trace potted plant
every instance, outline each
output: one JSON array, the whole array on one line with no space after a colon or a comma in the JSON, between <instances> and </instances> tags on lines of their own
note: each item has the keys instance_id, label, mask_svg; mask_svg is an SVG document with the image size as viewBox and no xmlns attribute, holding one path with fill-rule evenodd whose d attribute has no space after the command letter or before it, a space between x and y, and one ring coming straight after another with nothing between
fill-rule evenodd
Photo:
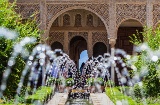
<instances>
[{"instance_id":1,"label":"potted plant","mask_svg":"<svg viewBox=\"0 0 160 105\"><path fill-rule=\"evenodd\" d=\"M66 88L68 92L71 90L73 85L74 85L74 81L73 78L67 78L65 81Z\"/></svg>"},{"instance_id":2,"label":"potted plant","mask_svg":"<svg viewBox=\"0 0 160 105\"><path fill-rule=\"evenodd\" d=\"M96 83L100 85L101 87L101 92L104 92L105 84L105 82L103 78L99 77L97 78L96 79Z\"/></svg>"},{"instance_id":3,"label":"potted plant","mask_svg":"<svg viewBox=\"0 0 160 105\"><path fill-rule=\"evenodd\" d=\"M46 85L49 86L53 85L55 82L55 78L51 77L49 77L46 81Z\"/></svg>"},{"instance_id":4,"label":"potted plant","mask_svg":"<svg viewBox=\"0 0 160 105\"><path fill-rule=\"evenodd\" d=\"M106 87L114 87L115 85L115 84L112 80L108 80L106 83Z\"/></svg>"},{"instance_id":5,"label":"potted plant","mask_svg":"<svg viewBox=\"0 0 160 105\"><path fill-rule=\"evenodd\" d=\"M65 85L63 83L63 79L59 78L57 79L56 80L56 87L57 87L59 92L64 92L64 89Z\"/></svg>"},{"instance_id":6,"label":"potted plant","mask_svg":"<svg viewBox=\"0 0 160 105\"><path fill-rule=\"evenodd\" d=\"M95 91L94 78L88 78L87 80L87 84L91 93L95 92Z\"/></svg>"}]
</instances>

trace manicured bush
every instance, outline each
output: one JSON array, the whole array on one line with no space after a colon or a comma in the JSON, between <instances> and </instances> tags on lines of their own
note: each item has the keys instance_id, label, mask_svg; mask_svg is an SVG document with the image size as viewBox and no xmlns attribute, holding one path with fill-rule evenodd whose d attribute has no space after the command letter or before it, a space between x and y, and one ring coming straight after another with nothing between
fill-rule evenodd
<instances>
[{"instance_id":1,"label":"manicured bush","mask_svg":"<svg viewBox=\"0 0 160 105\"><path fill-rule=\"evenodd\" d=\"M46 85L49 86L53 85L56 81L56 78L52 77L49 77L46 81Z\"/></svg>"},{"instance_id":2,"label":"manicured bush","mask_svg":"<svg viewBox=\"0 0 160 105\"><path fill-rule=\"evenodd\" d=\"M112 87L116 86L115 85L115 84L112 80L108 80L106 83L106 86L109 87L111 86Z\"/></svg>"},{"instance_id":3,"label":"manicured bush","mask_svg":"<svg viewBox=\"0 0 160 105\"><path fill-rule=\"evenodd\" d=\"M44 103L49 97L52 93L53 89L53 87L49 87L43 86L44 87L40 87L35 93L35 94L30 95L25 98L26 99L26 103L30 104L31 103L38 102L39 100L40 103Z\"/></svg>"},{"instance_id":4,"label":"manicured bush","mask_svg":"<svg viewBox=\"0 0 160 105\"><path fill-rule=\"evenodd\" d=\"M88 78L87 81L87 85L89 86L93 86L95 82L94 79L95 78Z\"/></svg>"},{"instance_id":5,"label":"manicured bush","mask_svg":"<svg viewBox=\"0 0 160 105\"><path fill-rule=\"evenodd\" d=\"M70 86L70 87L74 85L74 81L73 78L67 78L65 81L66 86Z\"/></svg>"},{"instance_id":6,"label":"manicured bush","mask_svg":"<svg viewBox=\"0 0 160 105\"><path fill-rule=\"evenodd\" d=\"M99 77L97 78L96 78L95 82L102 86L105 86L106 83L103 78Z\"/></svg>"},{"instance_id":7,"label":"manicured bush","mask_svg":"<svg viewBox=\"0 0 160 105\"><path fill-rule=\"evenodd\" d=\"M106 91L106 93L107 95L115 105L117 101L121 101L123 104L123 102L127 102L128 104L129 105L143 105L140 103L138 103L130 97L125 95L122 93L116 88L108 88L107 86Z\"/></svg>"}]
</instances>

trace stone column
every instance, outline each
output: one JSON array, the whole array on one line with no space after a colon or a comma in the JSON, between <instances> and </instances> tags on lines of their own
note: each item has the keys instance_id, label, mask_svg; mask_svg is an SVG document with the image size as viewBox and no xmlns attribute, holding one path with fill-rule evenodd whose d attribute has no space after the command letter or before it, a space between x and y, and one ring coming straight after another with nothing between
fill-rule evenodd
<instances>
[{"instance_id":1,"label":"stone column","mask_svg":"<svg viewBox=\"0 0 160 105\"><path fill-rule=\"evenodd\" d=\"M110 38L114 39L115 38L116 39L117 38L116 31L116 3L115 5L116 1L117 0L110 0L109 9L109 26L108 30L107 30L109 35L108 36L109 40Z\"/></svg>"},{"instance_id":2,"label":"stone column","mask_svg":"<svg viewBox=\"0 0 160 105\"><path fill-rule=\"evenodd\" d=\"M68 31L65 31L64 34L64 51L68 56L69 54L69 47L68 49L69 45L68 36Z\"/></svg>"},{"instance_id":3,"label":"stone column","mask_svg":"<svg viewBox=\"0 0 160 105\"><path fill-rule=\"evenodd\" d=\"M152 27L153 25L153 2L152 4L153 0L147 0L146 12L147 14L147 21L146 19L147 23L147 27Z\"/></svg>"},{"instance_id":4,"label":"stone column","mask_svg":"<svg viewBox=\"0 0 160 105\"><path fill-rule=\"evenodd\" d=\"M39 1L40 7L40 28L43 32L44 30L44 34L41 35L41 38L43 42L41 43L46 43L46 37L47 39L46 30L46 14L47 16L46 12L47 14L46 5L46 0L41 0Z\"/></svg>"},{"instance_id":5,"label":"stone column","mask_svg":"<svg viewBox=\"0 0 160 105\"><path fill-rule=\"evenodd\" d=\"M111 58L114 59L115 46L117 37L116 28L116 0L110 0L109 11L109 28L108 32L109 36L108 34L109 43L111 47ZM115 74L114 65L115 65L113 61L111 64L111 80L115 81Z\"/></svg>"},{"instance_id":6,"label":"stone column","mask_svg":"<svg viewBox=\"0 0 160 105\"><path fill-rule=\"evenodd\" d=\"M40 30L41 30L45 33L41 34L41 36L42 42L40 43L47 43L46 40L47 39L46 32L46 12L47 14L46 9L46 0L39 0L40 12L39 10L40 14L40 27L39 25ZM45 78L46 74L45 76L46 72L45 74L46 70L45 67L43 67L42 72L42 84L44 87L45 83Z\"/></svg>"},{"instance_id":7,"label":"stone column","mask_svg":"<svg viewBox=\"0 0 160 105\"><path fill-rule=\"evenodd\" d=\"M93 56L93 52L92 39L92 32L90 30L88 33L88 41L87 45L88 57L92 57Z\"/></svg>"},{"instance_id":8,"label":"stone column","mask_svg":"<svg viewBox=\"0 0 160 105\"><path fill-rule=\"evenodd\" d=\"M112 61L111 66L111 80L114 81L115 81L115 72L114 68L115 64L113 59L114 59L115 48L116 40L117 39L109 39L109 43L111 47L111 57Z\"/></svg>"}]
</instances>

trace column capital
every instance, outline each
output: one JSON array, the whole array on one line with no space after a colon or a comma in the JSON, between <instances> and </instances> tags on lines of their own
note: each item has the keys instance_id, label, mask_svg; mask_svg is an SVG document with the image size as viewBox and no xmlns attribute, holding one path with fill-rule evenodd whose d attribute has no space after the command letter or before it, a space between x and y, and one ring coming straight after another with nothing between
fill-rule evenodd
<instances>
[{"instance_id":1,"label":"column capital","mask_svg":"<svg viewBox=\"0 0 160 105\"><path fill-rule=\"evenodd\" d=\"M112 38L109 39L109 43L111 46L111 48L114 48L116 43L116 39Z\"/></svg>"}]
</instances>

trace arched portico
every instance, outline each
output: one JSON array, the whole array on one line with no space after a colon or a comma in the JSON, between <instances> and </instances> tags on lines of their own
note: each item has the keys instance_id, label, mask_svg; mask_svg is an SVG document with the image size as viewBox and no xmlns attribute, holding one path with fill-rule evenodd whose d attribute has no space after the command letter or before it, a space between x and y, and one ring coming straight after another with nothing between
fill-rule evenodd
<instances>
[{"instance_id":1,"label":"arched portico","mask_svg":"<svg viewBox=\"0 0 160 105\"><path fill-rule=\"evenodd\" d=\"M73 37L70 41L69 46L69 55L72 60L76 62L75 63L77 64L77 67L79 67L79 63L80 55L82 51L87 50L87 41L81 36L77 36Z\"/></svg>"},{"instance_id":2,"label":"arched portico","mask_svg":"<svg viewBox=\"0 0 160 105\"><path fill-rule=\"evenodd\" d=\"M76 6L72 7L66 8L53 15L53 17L49 20L48 18L47 22L48 20L47 25L46 31L45 34L47 38L49 35L50 30L53 22L61 15L66 12L69 11L77 9L82 9L88 11L89 11L99 17L100 19L103 23L105 27L105 31L106 29L108 34L108 21L105 19L108 18L99 14L99 13L92 9L86 7L80 6ZM106 15L105 13L104 15Z\"/></svg>"},{"instance_id":3,"label":"arched portico","mask_svg":"<svg viewBox=\"0 0 160 105\"><path fill-rule=\"evenodd\" d=\"M78 68L78 62L80 55L81 51L86 50L87 50L88 56L91 57L93 56L93 45L98 42L103 42L107 47L108 41L108 36L105 24L98 16L90 11L88 11L84 9L72 9L74 10L70 10L63 13L59 16L58 17L54 17L56 18L52 25L50 29L48 41L49 44L56 41L61 42L63 45L64 52L68 54L72 60L73 59L76 63ZM108 48L104 48L105 51L102 52L107 52Z\"/></svg>"},{"instance_id":4,"label":"arched portico","mask_svg":"<svg viewBox=\"0 0 160 105\"><path fill-rule=\"evenodd\" d=\"M117 39L115 47L121 49L122 49L127 52L127 53L132 55L133 51L133 45L130 41L130 36L132 36L132 35L137 33L137 32L139 33L143 31L143 26L144 26L141 22L136 19L132 19L132 18L130 19L126 19L121 22L122 23L117 26L119 26L117 30ZM140 34L139 34L141 38L142 40L142 35Z\"/></svg>"}]
</instances>

